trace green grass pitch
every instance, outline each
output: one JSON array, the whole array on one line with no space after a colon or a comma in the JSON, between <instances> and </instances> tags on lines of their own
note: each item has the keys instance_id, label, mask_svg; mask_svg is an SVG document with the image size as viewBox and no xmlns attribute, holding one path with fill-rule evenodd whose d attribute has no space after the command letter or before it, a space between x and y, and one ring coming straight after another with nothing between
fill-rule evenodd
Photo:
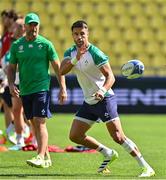
<instances>
[{"instance_id":1,"label":"green grass pitch","mask_svg":"<svg viewBox=\"0 0 166 180\"><path fill-rule=\"evenodd\" d=\"M102 179L140 179L136 177L140 172L139 168L136 161L124 151L122 147L117 144L110 138L105 126L104 123L99 123L94 125L87 135L91 135L104 144L118 151L119 155L119 159L114 162L110 167L111 171L111 175L101 175L96 172L98 167L102 161L102 156L98 153L91 154L89 153L51 153L52 160L53 162L53 166L47 169L40 169L31 167L26 164L26 160L30 158L37 153L33 151L26 152L20 151L13 152L13 151L4 152L0 152L0 179L4 178L13 179L21 178L32 179ZM145 158L156 171L156 176L149 179L166 179L166 115L121 115L121 120L125 134L135 142L138 146L142 153ZM62 148L64 148L70 145L77 145L73 143L68 139L69 130L73 119L73 114L54 114L52 118L47 121L47 125L49 132L49 145L56 145ZM0 114L0 129L4 130L4 119L3 114ZM9 147L9 146L13 145L8 142L5 146Z\"/></svg>"}]
</instances>

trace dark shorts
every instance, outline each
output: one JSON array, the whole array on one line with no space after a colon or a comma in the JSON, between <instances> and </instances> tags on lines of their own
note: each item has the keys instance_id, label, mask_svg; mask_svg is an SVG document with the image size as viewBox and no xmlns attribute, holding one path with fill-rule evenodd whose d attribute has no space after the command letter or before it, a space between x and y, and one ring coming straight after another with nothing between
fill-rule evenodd
<instances>
[{"instance_id":1,"label":"dark shorts","mask_svg":"<svg viewBox=\"0 0 166 180\"><path fill-rule=\"evenodd\" d=\"M92 124L99 119L103 121L103 122L107 122L113 120L118 117L117 106L116 96L114 95L110 95L112 96L106 97L101 101L96 104L92 105L90 105L85 102L83 104L79 110L76 114L76 119L82 121L83 121L89 124Z\"/></svg>"},{"instance_id":2,"label":"dark shorts","mask_svg":"<svg viewBox=\"0 0 166 180\"><path fill-rule=\"evenodd\" d=\"M8 86L6 87L5 88L3 94L1 96L2 98L9 107L12 107L12 101L10 91Z\"/></svg>"},{"instance_id":3,"label":"dark shorts","mask_svg":"<svg viewBox=\"0 0 166 180\"><path fill-rule=\"evenodd\" d=\"M44 117L50 118L51 116L51 114L49 109L50 97L50 93L47 91L41 91L43 92L39 92L27 95L21 96L24 110L25 114L25 115L28 120L33 119L33 117L39 117L46 118Z\"/></svg>"},{"instance_id":4,"label":"dark shorts","mask_svg":"<svg viewBox=\"0 0 166 180\"><path fill-rule=\"evenodd\" d=\"M12 94L11 96L9 88L10 87L6 86L2 95L1 96L2 98L5 102L11 109L12 106ZM16 86L19 90L19 85L15 85Z\"/></svg>"}]
</instances>

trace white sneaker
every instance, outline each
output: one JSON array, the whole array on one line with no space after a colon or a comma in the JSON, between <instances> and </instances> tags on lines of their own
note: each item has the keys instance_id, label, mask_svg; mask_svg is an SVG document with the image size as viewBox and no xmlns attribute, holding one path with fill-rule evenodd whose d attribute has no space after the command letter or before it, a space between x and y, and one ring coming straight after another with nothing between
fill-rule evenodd
<instances>
[{"instance_id":1,"label":"white sneaker","mask_svg":"<svg viewBox=\"0 0 166 180\"><path fill-rule=\"evenodd\" d=\"M105 156L105 159L104 160L98 169L98 173L103 172L104 172L105 168L106 169L108 170L107 166L110 162L111 163L118 158L118 153L114 150L112 150L112 154Z\"/></svg>"},{"instance_id":2,"label":"white sneaker","mask_svg":"<svg viewBox=\"0 0 166 180\"><path fill-rule=\"evenodd\" d=\"M8 148L9 150L13 151L17 151L23 149L21 148L25 146L25 144L17 144L13 146Z\"/></svg>"},{"instance_id":3,"label":"white sneaker","mask_svg":"<svg viewBox=\"0 0 166 180\"><path fill-rule=\"evenodd\" d=\"M142 168L142 172L138 177L144 178L145 177L150 177L155 175L155 171L149 166L150 167L146 167Z\"/></svg>"},{"instance_id":4,"label":"white sneaker","mask_svg":"<svg viewBox=\"0 0 166 180\"><path fill-rule=\"evenodd\" d=\"M45 159L44 157L45 161L45 165L44 168L47 168L52 166L52 163L51 158L49 153L48 151L45 155Z\"/></svg>"},{"instance_id":5,"label":"white sneaker","mask_svg":"<svg viewBox=\"0 0 166 180\"><path fill-rule=\"evenodd\" d=\"M28 125L26 125L24 126L24 130L23 134L24 138L28 138L30 135L30 129Z\"/></svg>"},{"instance_id":6,"label":"white sneaker","mask_svg":"<svg viewBox=\"0 0 166 180\"><path fill-rule=\"evenodd\" d=\"M45 162L44 168L47 168L52 166L52 163L51 159L46 159Z\"/></svg>"},{"instance_id":7,"label":"white sneaker","mask_svg":"<svg viewBox=\"0 0 166 180\"><path fill-rule=\"evenodd\" d=\"M34 167L41 168L45 168L45 160L41 157L39 156L41 155L37 155L37 156L31 159L26 161L27 163L28 164Z\"/></svg>"},{"instance_id":8,"label":"white sneaker","mask_svg":"<svg viewBox=\"0 0 166 180\"><path fill-rule=\"evenodd\" d=\"M7 135L8 140L12 143L15 144L17 144L16 133L14 131L10 131Z\"/></svg>"}]
</instances>

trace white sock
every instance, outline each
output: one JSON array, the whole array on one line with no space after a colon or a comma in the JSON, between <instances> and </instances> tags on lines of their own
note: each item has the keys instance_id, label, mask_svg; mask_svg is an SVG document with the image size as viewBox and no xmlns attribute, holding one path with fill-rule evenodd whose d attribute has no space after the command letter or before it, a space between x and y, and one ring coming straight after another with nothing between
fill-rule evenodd
<instances>
[{"instance_id":1,"label":"white sock","mask_svg":"<svg viewBox=\"0 0 166 180\"><path fill-rule=\"evenodd\" d=\"M105 156L111 155L112 153L112 149L109 148L101 144L99 144L98 148L96 150Z\"/></svg>"},{"instance_id":2,"label":"white sock","mask_svg":"<svg viewBox=\"0 0 166 180\"><path fill-rule=\"evenodd\" d=\"M14 124L12 121L7 128L6 131L6 132L8 135L10 131L15 129Z\"/></svg>"},{"instance_id":3,"label":"white sock","mask_svg":"<svg viewBox=\"0 0 166 180\"><path fill-rule=\"evenodd\" d=\"M17 144L25 145L24 144L24 136L23 138L22 134L17 134L16 138L17 142Z\"/></svg>"},{"instance_id":4,"label":"white sock","mask_svg":"<svg viewBox=\"0 0 166 180\"><path fill-rule=\"evenodd\" d=\"M30 130L29 126L25 123L24 127L24 131L23 136L26 138L28 138L30 134Z\"/></svg>"},{"instance_id":5,"label":"white sock","mask_svg":"<svg viewBox=\"0 0 166 180\"><path fill-rule=\"evenodd\" d=\"M127 138L122 145L123 148L129 153L130 153L136 149L138 149L135 143L134 142ZM140 167L145 167L150 166L148 164L144 159L140 152L138 152L138 155L134 157L137 161Z\"/></svg>"},{"instance_id":6,"label":"white sock","mask_svg":"<svg viewBox=\"0 0 166 180\"><path fill-rule=\"evenodd\" d=\"M149 166L147 162L146 162L141 154L140 155L135 157L135 158L138 163L140 167L145 167Z\"/></svg>"},{"instance_id":7,"label":"white sock","mask_svg":"<svg viewBox=\"0 0 166 180\"><path fill-rule=\"evenodd\" d=\"M37 141L35 136L33 134L32 140L32 144L36 146L37 146Z\"/></svg>"}]
</instances>

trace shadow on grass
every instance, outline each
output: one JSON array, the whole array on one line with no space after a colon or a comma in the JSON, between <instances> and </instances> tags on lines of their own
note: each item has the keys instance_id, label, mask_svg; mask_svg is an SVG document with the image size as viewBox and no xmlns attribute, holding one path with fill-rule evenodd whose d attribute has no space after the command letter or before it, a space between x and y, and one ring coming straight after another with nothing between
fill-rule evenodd
<instances>
[{"instance_id":1,"label":"shadow on grass","mask_svg":"<svg viewBox=\"0 0 166 180\"><path fill-rule=\"evenodd\" d=\"M24 177L22 178L35 177L54 177L61 178L59 177L66 178L64 177L69 178L71 177L72 179L73 177L81 179L89 179L87 178L96 179L102 179L100 178L104 179L102 178L107 179L107 178L116 179L130 179L132 178L133 180L133 177L126 176L122 175L124 176L111 175L95 174L80 174L82 173L78 174L77 173L73 174L0 174L0 177L7 177L5 178L10 177L12 178L17 177L21 178Z\"/></svg>"},{"instance_id":2,"label":"shadow on grass","mask_svg":"<svg viewBox=\"0 0 166 180\"><path fill-rule=\"evenodd\" d=\"M85 176L85 174L0 174L0 177L7 177L16 176L20 177L35 176ZM94 176L97 174L86 174L86 175L90 176Z\"/></svg>"}]
</instances>

